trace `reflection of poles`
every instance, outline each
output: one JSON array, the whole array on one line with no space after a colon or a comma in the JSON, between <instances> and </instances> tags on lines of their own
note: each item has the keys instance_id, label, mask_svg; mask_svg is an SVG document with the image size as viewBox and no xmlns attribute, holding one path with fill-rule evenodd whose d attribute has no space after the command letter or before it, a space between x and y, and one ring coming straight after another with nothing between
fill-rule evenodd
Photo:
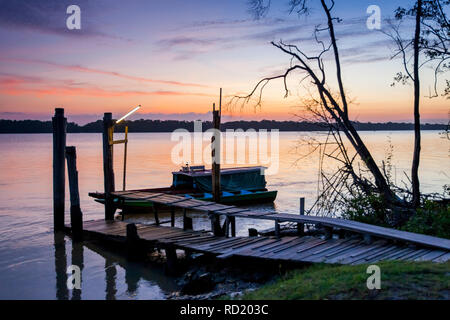
<instances>
[{"instance_id":1,"label":"reflection of poles","mask_svg":"<svg viewBox=\"0 0 450 320\"><path fill-rule=\"evenodd\" d=\"M78 242L73 242L72 245L72 265L77 265L80 269L80 285L82 282L82 272L84 265L84 248L82 244ZM74 288L72 292L72 300L81 300L81 289L78 289Z\"/></svg>"},{"instance_id":2,"label":"reflection of poles","mask_svg":"<svg viewBox=\"0 0 450 320\"><path fill-rule=\"evenodd\" d=\"M56 283L56 298L59 300L68 300L67 275L66 273L67 267L65 243L64 235L61 231L54 234L55 261Z\"/></svg>"},{"instance_id":3,"label":"reflection of poles","mask_svg":"<svg viewBox=\"0 0 450 320\"><path fill-rule=\"evenodd\" d=\"M117 291L116 286L116 275L117 273L116 268L114 264L110 258L106 257L105 260L105 269L106 291L106 300L115 300Z\"/></svg>"},{"instance_id":4,"label":"reflection of poles","mask_svg":"<svg viewBox=\"0 0 450 320\"><path fill-rule=\"evenodd\" d=\"M133 264L128 263L125 268L126 273L125 274L125 280L127 284L127 292L131 294L133 294L137 291L138 285L140 278L139 272L131 265Z\"/></svg>"}]
</instances>

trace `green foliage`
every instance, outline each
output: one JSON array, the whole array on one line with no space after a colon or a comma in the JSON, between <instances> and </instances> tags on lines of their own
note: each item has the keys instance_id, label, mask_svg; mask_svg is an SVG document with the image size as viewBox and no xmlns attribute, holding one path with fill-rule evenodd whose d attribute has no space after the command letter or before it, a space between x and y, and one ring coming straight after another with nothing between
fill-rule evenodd
<instances>
[{"instance_id":1,"label":"green foliage","mask_svg":"<svg viewBox=\"0 0 450 320\"><path fill-rule=\"evenodd\" d=\"M381 270L381 290L369 290L365 284L369 275L366 272L368 265L345 266L325 265L315 265L308 268L293 271L274 282L252 292L245 294L242 299L258 300L273 299L281 300L322 299L449 299L450 278L448 274L450 263L389 261L377 263Z\"/></svg>"},{"instance_id":2,"label":"green foliage","mask_svg":"<svg viewBox=\"0 0 450 320\"><path fill-rule=\"evenodd\" d=\"M441 204L431 201L426 201L423 207L418 209L415 214L411 217L402 229L406 231L414 232L424 234L450 239L450 205L446 204Z\"/></svg>"},{"instance_id":3,"label":"green foliage","mask_svg":"<svg viewBox=\"0 0 450 320\"><path fill-rule=\"evenodd\" d=\"M362 195L348 200L346 209L342 215L343 218L347 219L375 225L384 226L389 226L387 216L387 211L382 197L378 195L371 195L367 197Z\"/></svg>"}]
</instances>

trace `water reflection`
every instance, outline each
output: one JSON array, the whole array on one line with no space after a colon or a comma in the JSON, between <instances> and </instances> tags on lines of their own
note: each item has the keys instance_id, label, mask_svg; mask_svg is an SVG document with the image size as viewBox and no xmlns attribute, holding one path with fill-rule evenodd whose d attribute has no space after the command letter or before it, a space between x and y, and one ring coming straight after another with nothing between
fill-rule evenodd
<instances>
[{"instance_id":1,"label":"water reflection","mask_svg":"<svg viewBox=\"0 0 450 320\"><path fill-rule=\"evenodd\" d=\"M72 242L72 265L77 265L80 269L80 278L81 288L82 286L82 273L84 265L84 256L83 258L84 249L83 245L79 242ZM81 300L81 289L74 288L72 291L72 300Z\"/></svg>"},{"instance_id":2,"label":"water reflection","mask_svg":"<svg viewBox=\"0 0 450 320\"><path fill-rule=\"evenodd\" d=\"M161 265L138 263L129 263L124 256L86 241L72 246L71 241L62 234L52 235L52 175L51 156L52 134L28 135L5 135L1 136L0 147L3 152L0 161L0 299L15 299L164 299L165 293L177 289L174 280L165 276ZM321 139L319 133L281 132L280 137L280 172L267 178L269 189L279 190L274 207L258 208L266 210L298 214L299 207L298 200L300 196L306 197L306 208L314 202L317 190L318 158L316 154L298 161L299 156L309 150L294 151L298 139L307 135ZM179 166L170 162L172 147L177 143L170 140L170 133L131 133L128 154L127 186L131 189L169 186L171 182L171 171L178 170ZM77 145L81 206L87 220L104 218L103 207L87 196L89 191L103 191L101 134L68 134L67 145ZM425 131L422 136L421 183L424 192L442 192L442 186L449 182L450 163L448 159L448 140L439 138L438 132ZM387 136L391 137L394 148L393 154L394 180L401 185L401 177L409 170L413 145L413 135L409 132L360 132L377 162L381 162L386 156ZM75 263L82 267L82 290L67 290L67 266ZM264 229L273 227L273 223L241 219L237 223L237 235L247 235L248 228ZM205 215L193 212L188 215L193 218L194 229L210 229L209 220ZM130 215L126 217L129 222L152 223L152 215ZM115 167L117 175L121 176L123 165L122 148L117 148ZM177 214L176 226L182 226L181 215ZM70 207L68 194L66 208ZM150 142L153 148L147 148ZM18 207L16 203L24 204Z\"/></svg>"},{"instance_id":3,"label":"water reflection","mask_svg":"<svg viewBox=\"0 0 450 320\"><path fill-rule=\"evenodd\" d=\"M105 259L105 272L106 290L106 294L105 299L108 300L116 300L116 295L117 291L116 286L116 278L117 272L116 267L114 262L111 258L107 257Z\"/></svg>"},{"instance_id":4,"label":"water reflection","mask_svg":"<svg viewBox=\"0 0 450 320\"><path fill-rule=\"evenodd\" d=\"M61 300L68 300L69 295L67 285L67 272L66 274L67 267L66 244L64 233L59 232L54 234L55 263L56 283L56 299Z\"/></svg>"}]
</instances>

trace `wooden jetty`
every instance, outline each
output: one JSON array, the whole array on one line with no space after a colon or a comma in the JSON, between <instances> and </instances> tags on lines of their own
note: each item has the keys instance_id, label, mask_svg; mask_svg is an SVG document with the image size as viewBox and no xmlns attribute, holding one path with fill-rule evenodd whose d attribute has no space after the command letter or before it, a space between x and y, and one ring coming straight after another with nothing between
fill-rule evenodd
<instances>
[{"instance_id":1,"label":"wooden jetty","mask_svg":"<svg viewBox=\"0 0 450 320\"><path fill-rule=\"evenodd\" d=\"M296 263L315 263L352 264L371 263L384 260L399 260L445 262L450 259L450 240L370 225L349 220L303 215L302 200L300 206L300 215L287 214L249 209L155 192L129 191L115 191L112 167L112 118L110 113L105 114L104 125L104 170L106 203L111 202L111 195L123 201L136 199L151 202L156 222L152 225L128 223L114 219L114 211L111 204L105 206L105 220L84 221L80 206L78 184L78 173L76 167L76 148L65 146L65 120L62 110L57 109L54 121L54 226L55 232L63 229L71 234L76 242L91 239L99 240L107 243L118 243L124 245L132 258L142 257L145 253L156 248L165 250L169 269L173 269L176 262L178 249L188 252L198 252L213 255L220 259L235 257L244 257ZM270 220L274 222L275 236L255 236L254 229L249 237L236 237L236 218ZM64 157L67 158L71 208L71 225L64 227L64 186ZM188 215L188 210L200 211L208 214L211 221L211 231L202 230L196 231L192 230L192 220ZM324 237L304 236L304 224L311 224L323 229L327 232ZM297 235L281 237L280 222L297 223ZM168 221L160 221L158 211L161 207L168 208L171 214L170 227L160 226ZM183 214L183 228L175 228L175 219L176 209L181 209ZM225 216L225 223L221 227L220 216ZM344 239L342 230L351 235ZM332 236L337 232L339 237Z\"/></svg>"},{"instance_id":2,"label":"wooden jetty","mask_svg":"<svg viewBox=\"0 0 450 320\"><path fill-rule=\"evenodd\" d=\"M308 224L320 225L330 229L330 234L335 229L347 230L356 233L366 235L366 240L370 241L367 236L377 237L419 245L447 250L450 250L450 240L446 239L403 231L382 227L372 225L354 221L341 219L315 216L286 214L242 208L210 202L191 199L181 196L158 193L125 191L120 192L114 192L113 194L121 199L137 199L149 201L154 203L156 209L158 204L169 207L194 210L206 212L211 216L218 216L222 215L228 218L247 218L267 220L273 220L276 225L282 222L290 222ZM154 216L157 221L157 209ZM276 226L275 230L279 229Z\"/></svg>"},{"instance_id":3,"label":"wooden jetty","mask_svg":"<svg viewBox=\"0 0 450 320\"><path fill-rule=\"evenodd\" d=\"M214 236L211 232L203 230L196 231L164 226L136 224L138 240L133 242L133 245L148 249L156 248L166 250L166 256L170 259L168 252L173 252L177 249L213 255L220 259L235 257L243 257L293 263L307 263L354 264L373 263L384 260L430 261L443 262L450 260L450 251L437 248L395 243L386 239L381 239L368 243L363 239L356 237L352 237L345 239L325 239L309 236L300 237L296 236L276 237L234 237ZM120 221L98 220L84 222L83 234L86 238L129 245L127 238L127 228L130 224ZM172 255L172 260L177 257Z\"/></svg>"},{"instance_id":4,"label":"wooden jetty","mask_svg":"<svg viewBox=\"0 0 450 320\"><path fill-rule=\"evenodd\" d=\"M122 199L139 199L153 202L155 209L155 221L154 225L132 224L116 220L97 220L84 222L83 237L109 242L121 243L130 247L130 252L138 248L143 251L156 248L165 250L169 265L175 263L176 249L213 255L220 259L235 257L243 257L293 263L313 263L352 264L372 263L384 260L428 261L443 262L450 260L450 240L380 227L352 221L340 219L259 211L186 198L181 196L144 192L122 191L112 193ZM236 218L245 218L271 220L277 225L282 222L289 222L319 225L329 230L326 237L302 236L280 236L279 227L274 228L279 232L274 236L238 237L229 237L227 223ZM175 209L182 209L184 218L187 218L187 210L202 211L208 213L212 221L211 231L203 230L197 231L174 227ZM158 206L170 207L172 212L170 221L160 222L158 215ZM226 217L224 229L228 231L221 233L217 231L217 218L222 215ZM350 231L352 235L346 238L337 238L332 236L336 229ZM162 223L171 222L171 227L161 226Z\"/></svg>"}]
</instances>

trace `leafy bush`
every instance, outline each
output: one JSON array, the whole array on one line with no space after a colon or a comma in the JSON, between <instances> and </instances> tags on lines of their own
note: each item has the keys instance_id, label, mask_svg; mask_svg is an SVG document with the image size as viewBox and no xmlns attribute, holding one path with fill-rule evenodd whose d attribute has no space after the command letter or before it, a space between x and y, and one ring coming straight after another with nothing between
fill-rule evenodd
<instances>
[{"instance_id":1,"label":"leafy bush","mask_svg":"<svg viewBox=\"0 0 450 320\"><path fill-rule=\"evenodd\" d=\"M359 196L348 200L346 209L342 215L343 218L370 224L389 227L387 216L388 217L387 211L383 201L382 197L378 195L372 195L368 197L364 196Z\"/></svg>"},{"instance_id":2,"label":"leafy bush","mask_svg":"<svg viewBox=\"0 0 450 320\"><path fill-rule=\"evenodd\" d=\"M417 209L416 213L412 216L404 226L402 230L435 236L445 238L450 238L450 204L443 204L431 201L426 201L422 208Z\"/></svg>"}]
</instances>

